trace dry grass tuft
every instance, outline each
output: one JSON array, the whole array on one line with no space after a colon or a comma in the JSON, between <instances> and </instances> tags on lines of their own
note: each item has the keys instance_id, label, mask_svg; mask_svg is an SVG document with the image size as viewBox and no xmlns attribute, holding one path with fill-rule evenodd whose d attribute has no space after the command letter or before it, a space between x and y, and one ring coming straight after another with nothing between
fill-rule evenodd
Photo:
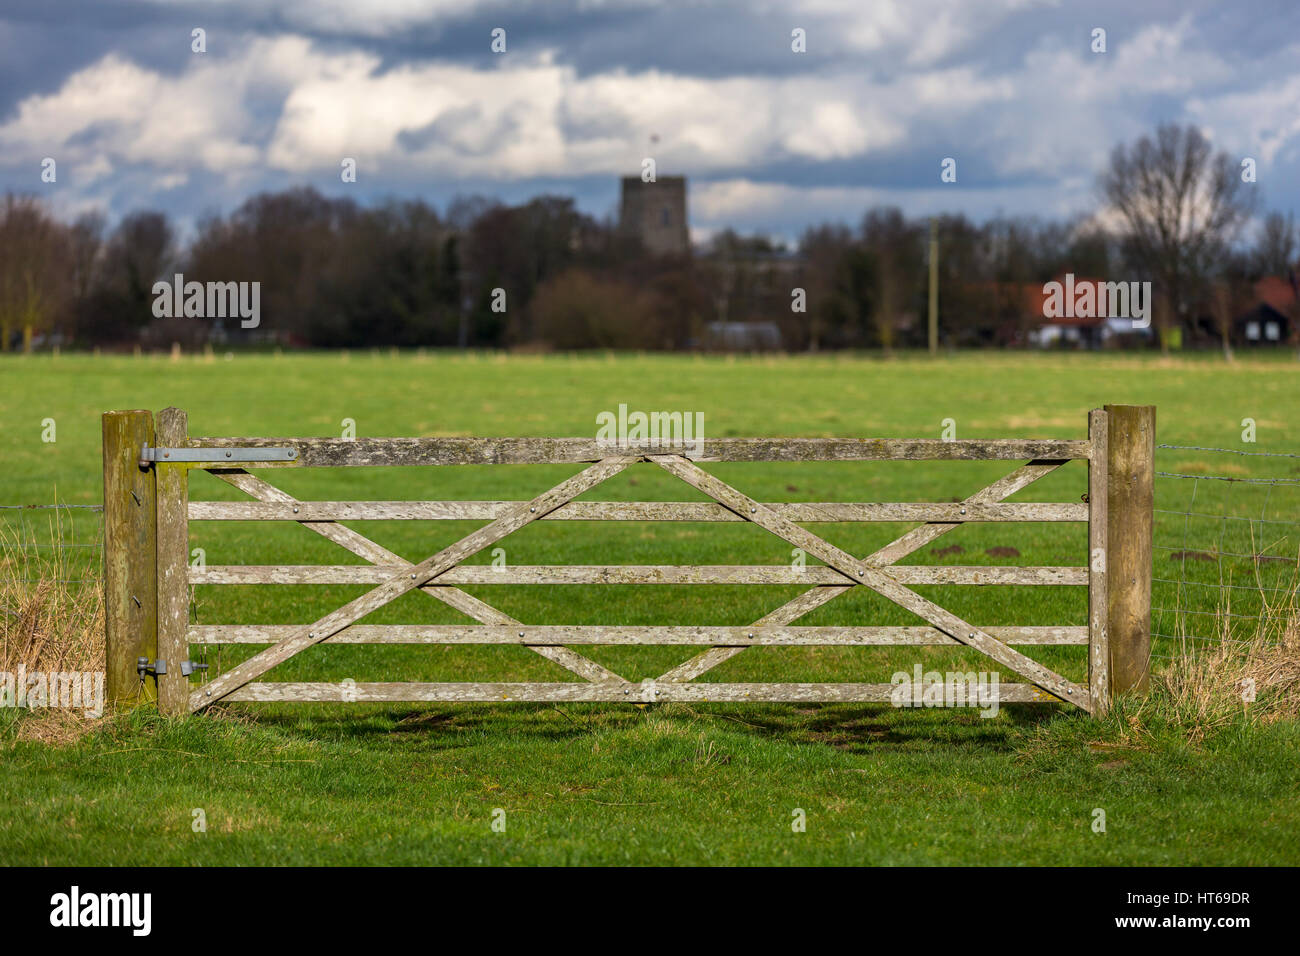
<instances>
[{"instance_id":1,"label":"dry grass tuft","mask_svg":"<svg viewBox=\"0 0 1300 956\"><path fill-rule=\"evenodd\" d=\"M1289 588L1271 592L1260 588L1260 613L1252 634L1233 627L1230 598L1224 600L1215 619L1215 636L1208 641L1181 638L1178 655L1165 670L1151 674L1151 693L1126 717L1129 730L1139 736L1145 723L1159 715L1183 728L1193 743L1242 720L1248 725L1268 724L1281 720L1300 720L1300 597L1294 575Z\"/></svg>"},{"instance_id":2,"label":"dry grass tuft","mask_svg":"<svg viewBox=\"0 0 1300 956\"><path fill-rule=\"evenodd\" d=\"M97 562L89 568L68 557L69 551L58 547L44 551L22 538L13 528L0 524L0 671L15 674L20 670L30 672L103 672L105 668L104 647L105 620L101 572ZM24 712L18 722L18 737L54 743L76 739L97 723L80 709L41 708ZM67 520L56 511L50 520L50 542L62 544L70 533Z\"/></svg>"}]
</instances>

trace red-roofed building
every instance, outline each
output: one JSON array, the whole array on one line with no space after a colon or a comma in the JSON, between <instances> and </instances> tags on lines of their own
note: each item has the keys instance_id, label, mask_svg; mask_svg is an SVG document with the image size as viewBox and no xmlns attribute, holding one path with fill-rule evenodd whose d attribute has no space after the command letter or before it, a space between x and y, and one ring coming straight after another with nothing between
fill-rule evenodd
<instances>
[{"instance_id":1,"label":"red-roofed building","mask_svg":"<svg viewBox=\"0 0 1300 956\"><path fill-rule=\"evenodd\" d=\"M1297 328L1297 303L1300 299L1300 282L1294 270L1288 277L1266 276L1257 281L1253 287L1256 303L1249 311L1236 318L1233 323L1233 337L1236 344L1251 346L1281 345L1292 341Z\"/></svg>"},{"instance_id":2,"label":"red-roofed building","mask_svg":"<svg viewBox=\"0 0 1300 956\"><path fill-rule=\"evenodd\" d=\"M1025 286L1026 304L1031 315L1035 316L1036 327L1029 335L1031 344L1042 346L1069 345L1097 348L1116 336L1128 334L1142 336L1149 335L1151 301L1145 301L1147 328L1135 328L1133 316L1138 306L1130 297L1132 283L1062 274L1049 283Z\"/></svg>"}]
</instances>

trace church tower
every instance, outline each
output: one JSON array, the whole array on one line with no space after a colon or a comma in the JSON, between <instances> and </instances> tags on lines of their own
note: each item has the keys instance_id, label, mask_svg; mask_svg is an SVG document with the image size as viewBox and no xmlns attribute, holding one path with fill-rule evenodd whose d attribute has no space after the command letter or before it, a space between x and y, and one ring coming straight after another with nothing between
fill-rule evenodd
<instances>
[{"instance_id":1,"label":"church tower","mask_svg":"<svg viewBox=\"0 0 1300 956\"><path fill-rule=\"evenodd\" d=\"M638 176L621 178L620 230L624 235L638 240L644 249L652 254L683 256L689 253L690 245L686 205L686 178L682 176L663 176L652 182L645 182Z\"/></svg>"}]
</instances>

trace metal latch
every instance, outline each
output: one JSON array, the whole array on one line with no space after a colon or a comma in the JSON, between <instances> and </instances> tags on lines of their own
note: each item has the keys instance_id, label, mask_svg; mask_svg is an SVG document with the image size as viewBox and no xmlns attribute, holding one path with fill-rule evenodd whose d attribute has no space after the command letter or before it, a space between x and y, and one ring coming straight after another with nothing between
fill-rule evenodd
<instances>
[{"instance_id":1,"label":"metal latch","mask_svg":"<svg viewBox=\"0 0 1300 956\"><path fill-rule=\"evenodd\" d=\"M167 672L166 662L162 659L152 662L145 656L141 656L137 658L137 672L142 682L146 674L151 674L156 677L165 675Z\"/></svg>"},{"instance_id":2,"label":"metal latch","mask_svg":"<svg viewBox=\"0 0 1300 956\"><path fill-rule=\"evenodd\" d=\"M204 663L198 663L187 660L180 662L182 676L189 676L197 670L204 670L208 669L208 664Z\"/></svg>"},{"instance_id":3,"label":"metal latch","mask_svg":"<svg viewBox=\"0 0 1300 956\"><path fill-rule=\"evenodd\" d=\"M142 447L139 462L142 469L155 462L216 462L220 461L243 462L290 461L297 459L297 449L286 447L236 447L228 448L206 447L164 447L154 448L145 443Z\"/></svg>"}]
</instances>

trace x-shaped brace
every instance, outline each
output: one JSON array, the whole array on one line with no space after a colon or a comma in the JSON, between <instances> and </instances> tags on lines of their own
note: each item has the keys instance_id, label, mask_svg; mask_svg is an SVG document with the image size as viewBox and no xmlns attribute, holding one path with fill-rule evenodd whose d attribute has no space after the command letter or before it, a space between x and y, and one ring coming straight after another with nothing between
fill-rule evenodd
<instances>
[{"instance_id":1,"label":"x-shaped brace","mask_svg":"<svg viewBox=\"0 0 1300 956\"><path fill-rule=\"evenodd\" d=\"M607 457L528 502L522 502L493 521L416 565L407 565L382 584L312 624L304 626L191 693L190 711L201 709L250 682L301 651L324 640L382 606L412 590L428 586L438 576L514 531L540 518L621 471L638 457ZM591 680L626 681L566 648L531 648ZM373 561L382 553L386 559L406 563L352 530L334 524L330 530L311 528L352 550L357 546L367 551L353 551ZM514 620L461 591L458 596L446 602L473 615L469 608ZM256 478L252 482L230 481L238 487L255 488ZM328 523L302 522L313 526Z\"/></svg>"},{"instance_id":2,"label":"x-shaped brace","mask_svg":"<svg viewBox=\"0 0 1300 956\"><path fill-rule=\"evenodd\" d=\"M355 531L334 521L299 521L300 525L340 545L351 552L375 564L409 566L404 559ZM425 585L420 590L483 624L513 626L522 624L518 620L465 591L450 585ZM545 645L522 645L589 681L623 681L621 677L586 657L566 647ZM260 501L293 504L299 503L294 497L265 481L242 470L213 469L211 473Z\"/></svg>"},{"instance_id":3,"label":"x-shaped brace","mask_svg":"<svg viewBox=\"0 0 1300 956\"><path fill-rule=\"evenodd\" d=\"M962 643L971 646L1063 700L1088 708L1088 691L1015 650L898 582L882 568L958 525L937 526L942 530L928 531L929 525L917 529L861 561L702 470L699 466L680 456L647 456L651 460L737 514L823 561L846 576L845 585L818 586L759 621L763 624L785 624L860 583L915 614ZM1029 464L967 500L1000 500L1027 484L1060 465L1054 462ZM678 666L658 679L678 682L691 679L745 648L715 647Z\"/></svg>"}]
</instances>

